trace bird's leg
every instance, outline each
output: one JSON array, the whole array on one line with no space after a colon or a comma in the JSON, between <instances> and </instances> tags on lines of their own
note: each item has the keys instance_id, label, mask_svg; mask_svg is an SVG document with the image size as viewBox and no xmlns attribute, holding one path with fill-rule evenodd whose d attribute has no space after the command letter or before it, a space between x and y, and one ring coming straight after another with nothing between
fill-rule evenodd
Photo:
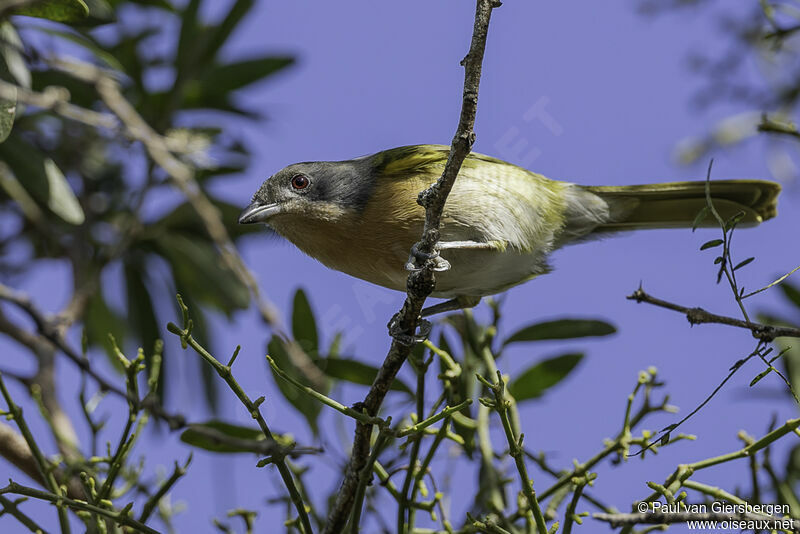
<instances>
[{"instance_id":1,"label":"bird's leg","mask_svg":"<svg viewBox=\"0 0 800 534\"><path fill-rule=\"evenodd\" d=\"M417 265L420 260L423 263L428 260L433 260L435 264L433 269L437 272L445 271L450 269L450 263L439 255L438 249L431 253L425 253L419 250L416 243L411 248L411 253L405 267L406 271L417 272L423 269Z\"/></svg>"},{"instance_id":2,"label":"bird's leg","mask_svg":"<svg viewBox=\"0 0 800 534\"><path fill-rule=\"evenodd\" d=\"M499 251L501 252L506 249L507 245L504 241L493 240L484 242L476 241L442 241L438 243L439 250L476 250Z\"/></svg>"},{"instance_id":3,"label":"bird's leg","mask_svg":"<svg viewBox=\"0 0 800 534\"><path fill-rule=\"evenodd\" d=\"M450 263L439 255L439 251L444 250L479 250L496 251L501 252L506 249L507 243L500 241L490 241L484 242L467 240L465 241L441 241L437 243L437 250L430 254L419 251L415 243L412 247L408 262L405 266L406 270L416 272L423 268L418 266L418 260L433 260L435 263L434 271L440 272L445 271L450 269Z\"/></svg>"},{"instance_id":4,"label":"bird's leg","mask_svg":"<svg viewBox=\"0 0 800 534\"><path fill-rule=\"evenodd\" d=\"M436 314L452 311L456 311L477 306L481 302L481 297L477 296L461 296L424 308L421 312L421 317L427 317Z\"/></svg>"},{"instance_id":5,"label":"bird's leg","mask_svg":"<svg viewBox=\"0 0 800 534\"><path fill-rule=\"evenodd\" d=\"M398 321L400 313L396 313L392 318L387 325L389 331L389 335L399 343L407 346L425 341L429 335L432 329L432 324L427 320L420 318L418 329L415 333L411 334L402 330Z\"/></svg>"}]
</instances>

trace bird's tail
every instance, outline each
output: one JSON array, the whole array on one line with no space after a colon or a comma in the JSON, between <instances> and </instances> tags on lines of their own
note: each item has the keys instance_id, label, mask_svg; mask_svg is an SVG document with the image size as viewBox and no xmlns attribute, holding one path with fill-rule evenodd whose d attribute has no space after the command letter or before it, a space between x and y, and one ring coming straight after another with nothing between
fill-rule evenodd
<instances>
[{"instance_id":1,"label":"bird's tail","mask_svg":"<svg viewBox=\"0 0 800 534\"><path fill-rule=\"evenodd\" d=\"M691 228L699 212L707 205L705 181L625 186L584 186L584 190L601 198L609 206L609 220L595 228L594 232L613 232L627 230L663 228ZM754 226L777 215L777 198L782 186L777 183L761 180L721 180L710 182L710 196L714 207L725 220L741 212L745 213L738 226ZM698 226L719 226L714 216L707 216Z\"/></svg>"}]
</instances>

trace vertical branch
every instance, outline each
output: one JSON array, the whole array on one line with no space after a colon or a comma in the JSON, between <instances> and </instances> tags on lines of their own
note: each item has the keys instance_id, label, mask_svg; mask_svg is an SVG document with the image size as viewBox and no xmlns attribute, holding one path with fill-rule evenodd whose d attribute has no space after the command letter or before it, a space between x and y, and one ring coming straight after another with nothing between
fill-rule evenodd
<instances>
[{"instance_id":1,"label":"vertical branch","mask_svg":"<svg viewBox=\"0 0 800 534\"><path fill-rule=\"evenodd\" d=\"M473 31L469 52L461 63L465 69L465 77L460 118L443 173L437 182L419 195L418 203L426 209L425 223L421 241L414 246L420 255L433 257L439 237L439 230L444 206L464 160L470 152L475 139L474 127L482 65L492 9L501 5L497 0L477 0ZM334 534L342 531L351 512L359 482L359 476L369 456L372 424L357 423L352 451L336 501L330 511L324 534ZM421 270L410 274L407 283L407 297L399 313L393 318L392 323L397 332L413 337L419 323L422 306L435 287L434 264L433 259L427 259ZM376 415L396 375L411 351L411 345L397 336L393 341L383 364L360 408L372 416Z\"/></svg>"}]
</instances>

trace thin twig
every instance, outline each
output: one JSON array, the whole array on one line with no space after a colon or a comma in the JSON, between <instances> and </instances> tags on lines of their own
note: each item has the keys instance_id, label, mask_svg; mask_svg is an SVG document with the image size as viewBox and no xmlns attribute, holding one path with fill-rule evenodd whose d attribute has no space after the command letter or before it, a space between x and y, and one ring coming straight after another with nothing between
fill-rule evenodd
<instances>
[{"instance_id":1,"label":"thin twig","mask_svg":"<svg viewBox=\"0 0 800 534\"><path fill-rule=\"evenodd\" d=\"M634 300L639 303L644 302L660 307L673 310L685 314L691 325L712 323L728 325L750 330L753 336L763 342L770 342L779 337L800 337L800 328L767 325L715 314L698 307L691 308L672 303L652 296L647 293L640 287L626 298L630 300Z\"/></svg>"},{"instance_id":2,"label":"thin twig","mask_svg":"<svg viewBox=\"0 0 800 534\"><path fill-rule=\"evenodd\" d=\"M470 152L475 136L473 129L477 107L478 91L489 23L492 10L500 5L496 0L477 0L473 33L469 52L462 62L465 69L465 78L459 122L442 176L432 187L420 194L418 201L427 210L421 242L417 244L417 249L423 253L432 254L438 241L441 218L445 202L464 160ZM370 440L373 427L367 424L357 423L352 450L336 500L330 511L324 533L331 534L342 532L352 509L362 470L370 455ZM402 308L392 321L397 331L413 337L418 326L420 313L425 300L434 289L435 282L432 259L424 263L422 270L410 273L407 284L408 292ZM370 415L376 415L395 377L411 351L411 345L395 337L386 357L361 407Z\"/></svg>"}]
</instances>

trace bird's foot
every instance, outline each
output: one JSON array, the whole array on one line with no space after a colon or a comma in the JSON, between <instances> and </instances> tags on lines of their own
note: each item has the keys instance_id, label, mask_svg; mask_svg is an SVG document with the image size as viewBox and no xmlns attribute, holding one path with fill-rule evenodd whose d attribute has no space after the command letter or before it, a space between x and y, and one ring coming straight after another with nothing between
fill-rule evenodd
<instances>
[{"instance_id":1,"label":"bird's foot","mask_svg":"<svg viewBox=\"0 0 800 534\"><path fill-rule=\"evenodd\" d=\"M419 250L416 243L411 247L411 253L405 267L406 270L412 272L417 272L423 269L420 264L424 265L426 261L430 260L434 262L433 270L436 272L441 272L449 270L451 266L449 262L440 256L438 250L435 250L431 253L426 253Z\"/></svg>"},{"instance_id":2,"label":"bird's foot","mask_svg":"<svg viewBox=\"0 0 800 534\"><path fill-rule=\"evenodd\" d=\"M409 346L418 343L424 342L430 334L432 329L432 325L429 321L420 318L416 332L410 334L402 328L399 322L399 312L392 317L387 326L389 331L389 335L397 342L405 346Z\"/></svg>"}]
</instances>

